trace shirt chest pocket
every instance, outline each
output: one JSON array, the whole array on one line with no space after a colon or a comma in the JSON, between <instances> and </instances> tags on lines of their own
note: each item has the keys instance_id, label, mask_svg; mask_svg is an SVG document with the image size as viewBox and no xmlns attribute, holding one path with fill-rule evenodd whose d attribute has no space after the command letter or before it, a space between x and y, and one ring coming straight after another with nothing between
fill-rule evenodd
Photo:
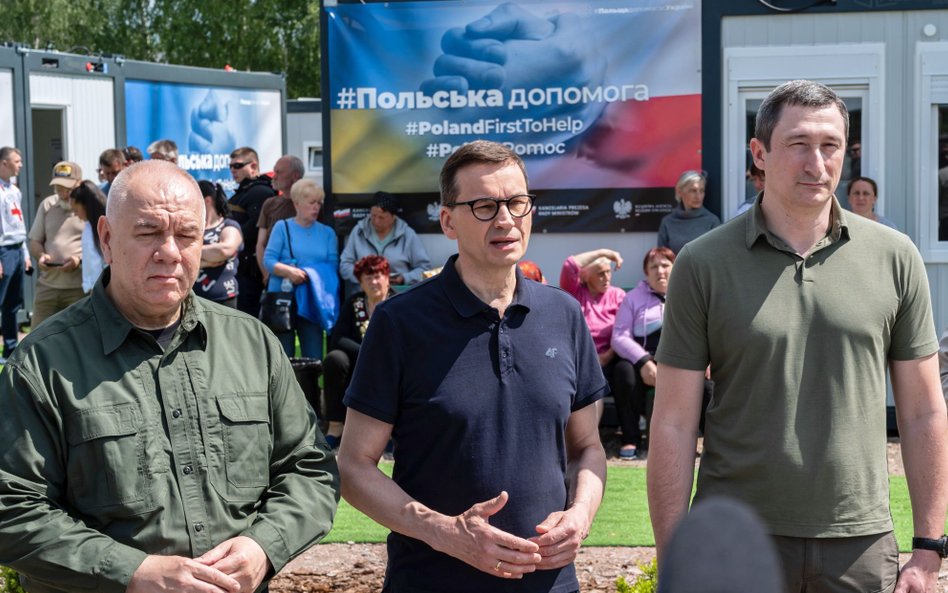
<instances>
[{"instance_id":1,"label":"shirt chest pocket","mask_svg":"<svg viewBox=\"0 0 948 593\"><path fill-rule=\"evenodd\" d=\"M266 393L254 394L224 395L216 397L220 421L223 464L218 464L215 481L220 492L227 500L258 500L263 491L269 484L269 464L271 449L269 414L269 399Z\"/></svg>"},{"instance_id":2,"label":"shirt chest pocket","mask_svg":"<svg viewBox=\"0 0 948 593\"><path fill-rule=\"evenodd\" d=\"M153 476L149 470L146 457L143 419L140 409L134 404L121 404L116 406L75 411L67 418L66 427L68 447L67 472L68 498L79 512L94 511L101 517L104 511L113 516L128 516L153 510L157 504L152 493Z\"/></svg>"}]
</instances>

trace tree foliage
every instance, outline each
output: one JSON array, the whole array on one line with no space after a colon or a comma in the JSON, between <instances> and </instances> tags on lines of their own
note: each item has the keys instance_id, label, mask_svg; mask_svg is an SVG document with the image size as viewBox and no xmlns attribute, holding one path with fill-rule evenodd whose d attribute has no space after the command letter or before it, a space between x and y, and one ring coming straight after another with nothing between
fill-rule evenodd
<instances>
[{"instance_id":1,"label":"tree foliage","mask_svg":"<svg viewBox=\"0 0 948 593\"><path fill-rule=\"evenodd\" d=\"M35 49L51 49L82 54L120 54L129 59L163 63L219 68L229 65L237 70L285 72L289 97L319 96L320 62L319 0L199 0L3 0L3 17L0 21L0 40L24 43Z\"/></svg>"}]
</instances>

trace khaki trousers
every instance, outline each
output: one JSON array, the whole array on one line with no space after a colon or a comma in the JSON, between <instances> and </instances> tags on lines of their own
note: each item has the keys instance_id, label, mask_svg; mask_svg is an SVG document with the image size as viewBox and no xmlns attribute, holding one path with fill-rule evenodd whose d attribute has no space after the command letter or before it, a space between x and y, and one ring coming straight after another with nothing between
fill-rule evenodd
<instances>
[{"instance_id":1,"label":"khaki trousers","mask_svg":"<svg viewBox=\"0 0 948 593\"><path fill-rule=\"evenodd\" d=\"M772 536L783 566L786 593L891 593L895 588L899 570L897 544L893 531L881 534L840 538L801 538L778 536Z\"/></svg>"}]
</instances>

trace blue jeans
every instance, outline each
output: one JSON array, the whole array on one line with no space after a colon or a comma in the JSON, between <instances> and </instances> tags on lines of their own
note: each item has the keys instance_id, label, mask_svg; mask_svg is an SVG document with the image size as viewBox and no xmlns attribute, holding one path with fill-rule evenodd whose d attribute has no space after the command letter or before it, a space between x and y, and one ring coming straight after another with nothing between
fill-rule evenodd
<instances>
[{"instance_id":1,"label":"blue jeans","mask_svg":"<svg viewBox=\"0 0 948 593\"><path fill-rule=\"evenodd\" d=\"M18 314L22 310L24 302L23 292L24 258L21 243L13 246L0 246L0 262L4 271L0 279L0 330L3 340L3 357L8 357L17 345L18 341Z\"/></svg>"},{"instance_id":2,"label":"blue jeans","mask_svg":"<svg viewBox=\"0 0 948 593\"><path fill-rule=\"evenodd\" d=\"M299 336L302 357L322 360L323 351L323 332L321 326L297 315L295 319L295 327L294 331L280 333L276 334L288 357L293 358L295 355L295 336Z\"/></svg>"}]
</instances>

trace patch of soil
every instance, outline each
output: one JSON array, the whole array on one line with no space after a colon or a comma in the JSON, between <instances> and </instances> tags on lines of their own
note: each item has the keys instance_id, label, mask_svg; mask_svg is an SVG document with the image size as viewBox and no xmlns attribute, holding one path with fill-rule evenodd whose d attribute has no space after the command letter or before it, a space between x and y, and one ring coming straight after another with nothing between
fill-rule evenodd
<instances>
[{"instance_id":1,"label":"patch of soil","mask_svg":"<svg viewBox=\"0 0 948 593\"><path fill-rule=\"evenodd\" d=\"M384 544L326 544L315 546L288 565L270 584L271 593L375 593L381 590L384 577L386 552ZM649 562L654 556L654 548L628 548L606 547L602 548L582 548L576 560L577 575L584 593L614 593L616 578L621 575L631 582L641 573L638 565Z\"/></svg>"},{"instance_id":2,"label":"patch of soil","mask_svg":"<svg viewBox=\"0 0 948 593\"><path fill-rule=\"evenodd\" d=\"M387 558L385 544L324 544L315 546L290 563L269 585L272 593L375 593L381 590ZM651 561L654 556L654 548L642 547L583 547L576 560L577 573L583 593L614 593L616 577L623 576L631 583L641 572L640 565ZM618 459L619 437L613 432L603 431L603 439L610 465L646 467L647 459L623 460ZM891 439L887 445L888 466L890 475L904 475L898 439ZM936 593L948 593L948 563L943 562ZM909 558L909 554L901 554L900 561L903 565ZM702 444L699 439L698 451Z\"/></svg>"},{"instance_id":3,"label":"patch of soil","mask_svg":"<svg viewBox=\"0 0 948 593\"><path fill-rule=\"evenodd\" d=\"M376 593L381 590L385 571L386 553L385 544L325 544L315 546L292 562L271 581L270 588L271 593ZM636 547L625 548L615 547L583 547L576 560L576 568L581 591L585 593L616 593L616 577L623 576L631 583L641 572L638 566L650 562L654 556L654 548ZM948 593L948 564L944 562L935 593ZM909 554L901 554L899 562L903 564L909 559Z\"/></svg>"}]
</instances>

